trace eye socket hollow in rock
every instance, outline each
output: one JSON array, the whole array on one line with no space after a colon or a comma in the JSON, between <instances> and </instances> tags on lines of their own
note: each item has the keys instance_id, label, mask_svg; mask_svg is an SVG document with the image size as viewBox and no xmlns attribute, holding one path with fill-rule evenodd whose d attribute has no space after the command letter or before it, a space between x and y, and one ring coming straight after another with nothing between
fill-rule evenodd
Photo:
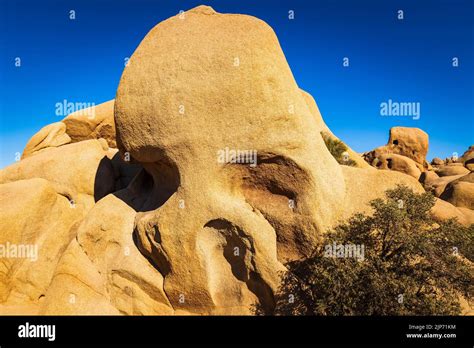
<instances>
[{"instance_id":1,"label":"eye socket hollow in rock","mask_svg":"<svg viewBox=\"0 0 474 348\"><path fill-rule=\"evenodd\" d=\"M292 210L297 208L298 191L309 182L306 173L292 160L284 156L267 153L258 155L257 166L253 167L240 164L230 165L234 178L243 194L252 206L264 206L271 210L280 210L287 213L290 205Z\"/></svg>"},{"instance_id":2,"label":"eye socket hollow in rock","mask_svg":"<svg viewBox=\"0 0 474 348\"><path fill-rule=\"evenodd\" d=\"M163 161L152 163L143 163L144 170L134 179L129 188L133 190L136 196L135 200L140 203L134 208L139 211L151 211L156 209L163 205L177 190L180 184L180 178L178 169L176 165L170 161L163 160Z\"/></svg>"}]
</instances>

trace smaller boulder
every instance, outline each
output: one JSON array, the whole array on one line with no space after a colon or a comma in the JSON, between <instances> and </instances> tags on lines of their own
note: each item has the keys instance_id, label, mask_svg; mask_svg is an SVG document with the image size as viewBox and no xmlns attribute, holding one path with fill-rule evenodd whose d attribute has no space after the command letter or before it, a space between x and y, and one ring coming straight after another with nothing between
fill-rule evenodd
<instances>
[{"instance_id":1,"label":"smaller boulder","mask_svg":"<svg viewBox=\"0 0 474 348\"><path fill-rule=\"evenodd\" d=\"M441 194L440 198L452 204L457 207L462 207L470 209L474 209L474 183L466 181L455 180L447 185L445 191Z\"/></svg>"},{"instance_id":2,"label":"smaller boulder","mask_svg":"<svg viewBox=\"0 0 474 348\"><path fill-rule=\"evenodd\" d=\"M474 163L471 161L474 161L474 145L473 145L469 147L459 159L460 162L465 163L471 160L470 164L471 163Z\"/></svg>"},{"instance_id":3,"label":"smaller boulder","mask_svg":"<svg viewBox=\"0 0 474 348\"><path fill-rule=\"evenodd\" d=\"M450 163L450 164L442 166L441 166L435 170L436 172L440 177L458 175L465 175L469 173L470 171L466 168L463 165L459 166L454 163Z\"/></svg>"},{"instance_id":4,"label":"smaller boulder","mask_svg":"<svg viewBox=\"0 0 474 348\"><path fill-rule=\"evenodd\" d=\"M474 183L474 173L472 172L470 172L470 173L466 175L461 177L462 178L457 179L457 181L462 181L467 182Z\"/></svg>"},{"instance_id":5,"label":"smaller boulder","mask_svg":"<svg viewBox=\"0 0 474 348\"><path fill-rule=\"evenodd\" d=\"M425 190L430 191L437 197L440 197L449 183L458 179L462 177L464 175L453 175L455 176L451 176L441 177L432 181L428 184L425 185Z\"/></svg>"},{"instance_id":6,"label":"smaller boulder","mask_svg":"<svg viewBox=\"0 0 474 348\"><path fill-rule=\"evenodd\" d=\"M426 155L428 151L428 134L418 128L400 127L392 127L390 130L389 140L387 145L393 152L410 158L419 164L424 165L426 161Z\"/></svg>"},{"instance_id":7,"label":"smaller boulder","mask_svg":"<svg viewBox=\"0 0 474 348\"><path fill-rule=\"evenodd\" d=\"M374 159L384 154L394 154L406 157L414 161L420 171L424 171L430 167L426 159L426 155L428 151L428 134L418 128L398 127L392 127L390 130L388 143L384 146L379 147L371 151L364 153L363 157L369 164L374 165Z\"/></svg>"},{"instance_id":8,"label":"smaller boulder","mask_svg":"<svg viewBox=\"0 0 474 348\"><path fill-rule=\"evenodd\" d=\"M436 197L435 205L431 208L430 213L433 218L437 221L444 221L451 218L456 218L459 223L465 226L469 226L474 223L474 211L464 208L459 208L455 206L450 203Z\"/></svg>"},{"instance_id":9,"label":"smaller boulder","mask_svg":"<svg viewBox=\"0 0 474 348\"><path fill-rule=\"evenodd\" d=\"M387 169L401 172L411 176L417 179L419 179L421 172L414 161L407 157L401 155L393 154L382 154L376 158L376 162L375 166L379 169Z\"/></svg>"},{"instance_id":10,"label":"smaller boulder","mask_svg":"<svg viewBox=\"0 0 474 348\"><path fill-rule=\"evenodd\" d=\"M433 171L426 171L422 173L421 174L419 178L419 182L422 183L425 189L425 190L429 190L434 183L439 179L439 176Z\"/></svg>"},{"instance_id":11,"label":"smaller boulder","mask_svg":"<svg viewBox=\"0 0 474 348\"><path fill-rule=\"evenodd\" d=\"M26 145L24 149L23 153L21 157L23 159L48 148L52 148L67 144L71 142L71 139L66 132L66 125L61 122L57 122L48 125L44 127L31 138Z\"/></svg>"},{"instance_id":12,"label":"smaller boulder","mask_svg":"<svg viewBox=\"0 0 474 348\"><path fill-rule=\"evenodd\" d=\"M67 128L66 132L71 138L73 143L85 140L104 138L107 142L109 147L116 148L116 139L114 116L114 100L113 100L85 109L77 111L67 116L63 121Z\"/></svg>"},{"instance_id":13,"label":"smaller boulder","mask_svg":"<svg viewBox=\"0 0 474 348\"><path fill-rule=\"evenodd\" d=\"M474 172L474 158L471 158L464 162L465 167L472 172L473 170Z\"/></svg>"}]
</instances>

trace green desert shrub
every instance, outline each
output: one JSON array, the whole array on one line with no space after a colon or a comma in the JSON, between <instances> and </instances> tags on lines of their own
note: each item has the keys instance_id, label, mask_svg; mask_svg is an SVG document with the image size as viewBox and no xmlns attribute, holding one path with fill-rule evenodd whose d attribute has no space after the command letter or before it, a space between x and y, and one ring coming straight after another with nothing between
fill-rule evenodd
<instances>
[{"instance_id":1,"label":"green desert shrub","mask_svg":"<svg viewBox=\"0 0 474 348\"><path fill-rule=\"evenodd\" d=\"M321 135L329 151L339 164L351 166L355 166L357 164L353 160L348 157L344 156L344 154L348 149L346 145L341 141L332 137L331 135L323 131Z\"/></svg>"},{"instance_id":2,"label":"green desert shrub","mask_svg":"<svg viewBox=\"0 0 474 348\"><path fill-rule=\"evenodd\" d=\"M472 299L473 292L474 224L466 228L452 219L438 224L430 218L429 211L434 203L434 197L429 193L416 194L404 185L386 192L386 200L376 199L370 203L374 213L370 216L357 214L325 235L324 240L309 258L287 263L287 272L283 275L280 289L276 295L274 314L279 315L455 315L460 313L459 294ZM363 253L356 256L342 253L346 245L359 246ZM337 247L338 253L329 253ZM256 307L257 314L262 312Z\"/></svg>"}]
</instances>

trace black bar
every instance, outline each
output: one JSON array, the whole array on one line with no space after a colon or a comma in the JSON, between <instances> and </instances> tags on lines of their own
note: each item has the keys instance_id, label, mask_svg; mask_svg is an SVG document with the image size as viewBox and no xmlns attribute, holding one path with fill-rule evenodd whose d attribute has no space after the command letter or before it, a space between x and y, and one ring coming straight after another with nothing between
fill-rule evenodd
<instances>
[{"instance_id":1,"label":"black bar","mask_svg":"<svg viewBox=\"0 0 474 348\"><path fill-rule=\"evenodd\" d=\"M98 316L62 317L56 316L40 317L13 316L0 318L0 344L1 348L17 345L42 344L52 345L77 344L125 344L135 346L149 344L159 347L165 344L212 344L227 345L232 344L245 345L249 343L258 344L283 344L291 346L306 344L342 345L375 344L427 346L435 346L440 345L473 347L474 333L473 317L296 317L225 317L221 316L199 317L194 316L180 317L120 317ZM19 326L28 323L32 325L55 325L55 341L50 341L46 338L19 338ZM407 334L455 334L456 338L435 338L431 337L419 338L407 338Z\"/></svg>"}]
</instances>

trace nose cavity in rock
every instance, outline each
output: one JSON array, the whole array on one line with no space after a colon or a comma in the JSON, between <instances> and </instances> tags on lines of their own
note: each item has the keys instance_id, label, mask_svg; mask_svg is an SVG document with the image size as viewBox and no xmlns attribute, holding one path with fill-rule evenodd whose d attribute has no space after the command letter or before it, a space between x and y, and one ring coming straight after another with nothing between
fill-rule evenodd
<instances>
[{"instance_id":1,"label":"nose cavity in rock","mask_svg":"<svg viewBox=\"0 0 474 348\"><path fill-rule=\"evenodd\" d=\"M206 223L198 239L198 244L202 250L206 253L207 271L209 278L209 286L214 303L219 306L225 306L229 301L229 297L243 295L242 292L247 290L254 294L260 307L265 311L270 313L274 307L273 293L270 287L261 277L255 260L256 252L253 239L245 233L242 229L230 222L224 219L215 219ZM232 276L245 288L241 290L241 294L231 293L235 287L227 276L229 275L229 266ZM223 261L222 256L227 263L227 267Z\"/></svg>"},{"instance_id":2,"label":"nose cavity in rock","mask_svg":"<svg viewBox=\"0 0 474 348\"><path fill-rule=\"evenodd\" d=\"M143 226L137 223L133 235L134 241L140 251L159 272L164 277L169 274L171 270L171 266L169 258L162 244L161 235L157 225L149 226Z\"/></svg>"},{"instance_id":3,"label":"nose cavity in rock","mask_svg":"<svg viewBox=\"0 0 474 348\"><path fill-rule=\"evenodd\" d=\"M165 250L162 243L161 233L158 224L158 211L169 199L177 190L180 184L179 172L176 165L167 159L163 159L158 162L152 163L143 163L144 170L137 176L130 187L135 193L134 201L135 209L139 212L136 217L133 238L135 243L140 251L160 273L164 276L170 273L171 269L170 259Z\"/></svg>"}]
</instances>

